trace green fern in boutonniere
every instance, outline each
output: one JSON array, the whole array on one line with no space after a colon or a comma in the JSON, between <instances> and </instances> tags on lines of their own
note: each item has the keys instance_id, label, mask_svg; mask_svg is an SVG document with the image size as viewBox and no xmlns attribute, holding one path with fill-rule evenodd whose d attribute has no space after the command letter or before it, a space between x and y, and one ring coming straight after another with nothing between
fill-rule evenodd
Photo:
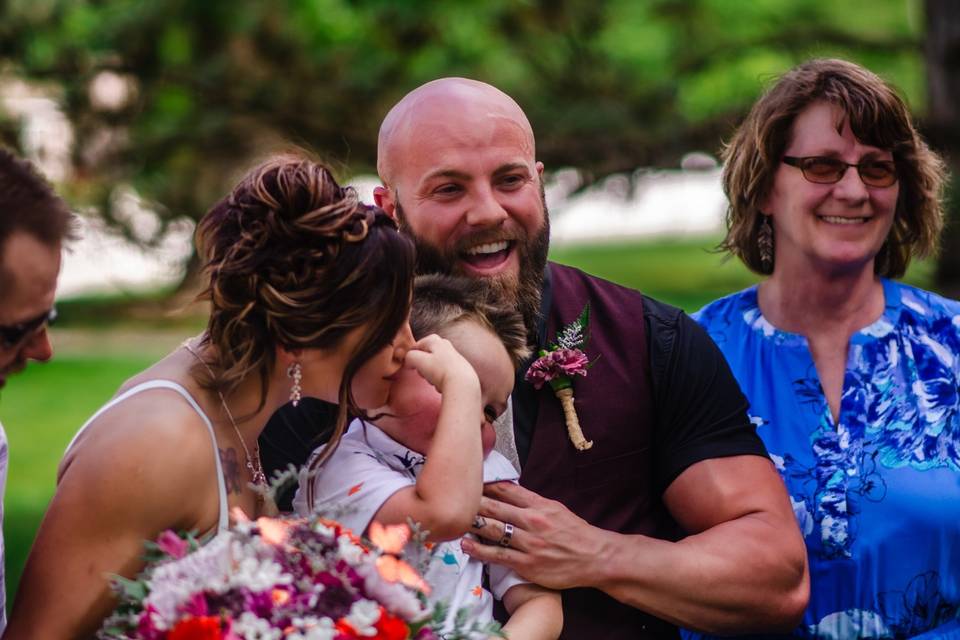
<instances>
[{"instance_id":1,"label":"green fern in boutonniere","mask_svg":"<svg viewBox=\"0 0 960 640\"><path fill-rule=\"evenodd\" d=\"M555 343L547 349L541 349L537 360L533 362L526 374L525 380L533 384L536 389L540 389L545 383L549 383L562 406L569 438L576 449L582 451L591 448L593 443L585 438L575 410L573 392L573 377L579 375L586 376L587 370L591 364L583 350L588 340L589 302L584 308L576 320L568 324L559 332Z\"/></svg>"}]
</instances>

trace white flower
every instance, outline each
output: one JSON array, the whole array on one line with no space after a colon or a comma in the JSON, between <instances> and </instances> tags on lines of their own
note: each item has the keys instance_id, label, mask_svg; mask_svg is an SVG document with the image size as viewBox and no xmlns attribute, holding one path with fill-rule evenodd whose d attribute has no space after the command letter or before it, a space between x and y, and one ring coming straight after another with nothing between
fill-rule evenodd
<instances>
[{"instance_id":1,"label":"white flower","mask_svg":"<svg viewBox=\"0 0 960 640\"><path fill-rule=\"evenodd\" d=\"M420 620L430 615L430 609L425 606L412 589L406 588L399 583L388 582L381 577L372 563L364 563L354 568L356 572L365 579L364 589L369 596L383 605L386 610L406 620Z\"/></svg>"},{"instance_id":2,"label":"white flower","mask_svg":"<svg viewBox=\"0 0 960 640\"><path fill-rule=\"evenodd\" d=\"M358 546L348 536L342 535L337 539L338 551L338 556L342 558L351 565L355 565L359 564L364 553L363 549Z\"/></svg>"},{"instance_id":3,"label":"white flower","mask_svg":"<svg viewBox=\"0 0 960 640\"><path fill-rule=\"evenodd\" d=\"M350 612L345 618L347 623L355 630L358 635L372 637L377 635L377 631L374 626L380 617L380 609L378 604L373 601L363 599L357 601L352 604Z\"/></svg>"},{"instance_id":4,"label":"white flower","mask_svg":"<svg viewBox=\"0 0 960 640\"><path fill-rule=\"evenodd\" d=\"M227 532L218 536L196 551L180 559L158 566L148 581L150 592L143 605L152 605L157 611L159 625L167 629L178 620L177 609L195 593L209 592L220 594L234 588L245 588L255 591L263 591L278 585L286 585L292 583L292 576L284 573L282 567L266 555L271 550L266 546Z\"/></svg>"},{"instance_id":5,"label":"white flower","mask_svg":"<svg viewBox=\"0 0 960 640\"><path fill-rule=\"evenodd\" d=\"M320 618L313 616L309 616L304 618L294 618L291 622L291 626L296 630L286 636L284 640L332 640L336 637L337 632L331 619L326 617Z\"/></svg>"},{"instance_id":6,"label":"white flower","mask_svg":"<svg viewBox=\"0 0 960 640\"><path fill-rule=\"evenodd\" d=\"M280 640L283 636L282 631L272 626L269 621L261 618L250 612L244 612L234 623L232 629L235 634L246 640Z\"/></svg>"},{"instance_id":7,"label":"white flower","mask_svg":"<svg viewBox=\"0 0 960 640\"><path fill-rule=\"evenodd\" d=\"M282 566L272 560L253 557L246 557L239 561L230 579L229 586L237 588L246 588L255 592L264 591L278 585L290 584L293 580L291 575L284 573Z\"/></svg>"},{"instance_id":8,"label":"white flower","mask_svg":"<svg viewBox=\"0 0 960 640\"><path fill-rule=\"evenodd\" d=\"M335 529L329 526L318 520L313 526L313 530L325 538L331 540L335 537Z\"/></svg>"},{"instance_id":9,"label":"white flower","mask_svg":"<svg viewBox=\"0 0 960 640\"><path fill-rule=\"evenodd\" d=\"M231 571L231 554L232 534L227 532L215 538L206 545L181 559L158 565L148 581L149 594L144 601L144 606L151 605L156 609L158 626L168 628L178 620L177 609L194 593L206 591L216 593L224 593L229 587L229 578Z\"/></svg>"},{"instance_id":10,"label":"white flower","mask_svg":"<svg viewBox=\"0 0 960 640\"><path fill-rule=\"evenodd\" d=\"M557 343L561 348L568 349L576 349L581 347L583 342L582 326L579 319L572 322L564 328L558 336Z\"/></svg>"}]
</instances>

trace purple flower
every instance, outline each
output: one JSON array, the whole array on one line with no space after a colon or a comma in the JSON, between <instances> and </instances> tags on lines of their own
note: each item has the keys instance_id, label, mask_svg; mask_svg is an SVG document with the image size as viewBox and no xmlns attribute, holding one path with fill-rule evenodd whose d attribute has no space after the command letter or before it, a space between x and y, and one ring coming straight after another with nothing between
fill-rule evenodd
<instances>
[{"instance_id":1,"label":"purple flower","mask_svg":"<svg viewBox=\"0 0 960 640\"><path fill-rule=\"evenodd\" d=\"M253 613L262 618L269 619L274 609L274 602L270 591L257 592L257 593L247 591L245 594L245 605L242 611L248 611Z\"/></svg>"},{"instance_id":2,"label":"purple flower","mask_svg":"<svg viewBox=\"0 0 960 640\"><path fill-rule=\"evenodd\" d=\"M549 352L537 359L530 367L526 374L525 379L539 389L547 382L565 377L569 378L575 375L586 375L588 359L585 353L579 349L559 349Z\"/></svg>"},{"instance_id":3,"label":"purple flower","mask_svg":"<svg viewBox=\"0 0 960 640\"><path fill-rule=\"evenodd\" d=\"M154 617L157 611L150 605L147 606L140 616L137 626L136 633L136 637L145 640L162 640L166 635L166 631L161 630L156 627Z\"/></svg>"},{"instance_id":4,"label":"purple flower","mask_svg":"<svg viewBox=\"0 0 960 640\"><path fill-rule=\"evenodd\" d=\"M156 542L157 547L164 553L176 559L180 559L186 556L189 549L189 545L188 541L181 538L173 531L168 529L161 533Z\"/></svg>"}]
</instances>

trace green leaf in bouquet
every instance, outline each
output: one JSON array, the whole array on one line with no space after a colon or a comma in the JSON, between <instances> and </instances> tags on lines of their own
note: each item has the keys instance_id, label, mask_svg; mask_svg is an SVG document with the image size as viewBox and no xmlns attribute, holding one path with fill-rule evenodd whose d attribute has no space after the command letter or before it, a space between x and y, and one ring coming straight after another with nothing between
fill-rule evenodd
<instances>
[{"instance_id":1,"label":"green leaf in bouquet","mask_svg":"<svg viewBox=\"0 0 960 640\"><path fill-rule=\"evenodd\" d=\"M141 574L138 579L130 579L115 574L110 576L110 585L118 600L118 604L113 614L107 618L101 632L106 633L113 629L114 631L128 628L131 619L135 618L143 609L142 602L150 592L145 577ZM115 637L124 637L120 631ZM111 638L115 636L105 635L102 637Z\"/></svg>"},{"instance_id":2,"label":"green leaf in bouquet","mask_svg":"<svg viewBox=\"0 0 960 640\"><path fill-rule=\"evenodd\" d=\"M129 600L141 601L148 595L148 591L147 583L143 580L130 579L117 575L113 575L111 581L118 596L123 601L131 601Z\"/></svg>"}]
</instances>

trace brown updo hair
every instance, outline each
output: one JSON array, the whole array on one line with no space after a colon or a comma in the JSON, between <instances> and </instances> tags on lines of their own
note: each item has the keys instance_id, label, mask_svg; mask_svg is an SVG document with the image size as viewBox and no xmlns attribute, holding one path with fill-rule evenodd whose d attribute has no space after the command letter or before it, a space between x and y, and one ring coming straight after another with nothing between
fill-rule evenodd
<instances>
[{"instance_id":1,"label":"brown updo hair","mask_svg":"<svg viewBox=\"0 0 960 640\"><path fill-rule=\"evenodd\" d=\"M784 73L755 104L722 153L724 164L722 184L729 201L727 213L727 234L720 247L739 257L752 270L763 275L773 271L763 267L757 242L763 216L759 206L772 188L774 177L793 132L793 123L798 115L815 101L825 101L841 108L855 137L863 143L891 151L897 168L900 189L892 228L875 259L874 270L879 276L893 278L902 276L913 256L927 256L936 250L938 237L943 224L942 195L945 179L945 165L918 134L904 101L877 75L854 63L837 59L812 59Z\"/></svg>"},{"instance_id":2,"label":"brown updo hair","mask_svg":"<svg viewBox=\"0 0 960 640\"><path fill-rule=\"evenodd\" d=\"M415 260L413 244L382 209L360 203L353 188L339 186L327 167L300 154L276 155L248 173L229 195L212 207L197 226L196 243L209 282L199 297L210 301L211 310L203 344L214 347L208 363L213 373L199 364L191 371L203 386L228 394L250 375L258 375L262 386L258 410L263 408L278 349L330 349L338 346L349 331L365 325L369 328L347 362L338 392L338 419L331 444L336 444L346 424L349 411L362 416L351 392L352 378L368 359L392 342L409 314Z\"/></svg>"}]
</instances>

